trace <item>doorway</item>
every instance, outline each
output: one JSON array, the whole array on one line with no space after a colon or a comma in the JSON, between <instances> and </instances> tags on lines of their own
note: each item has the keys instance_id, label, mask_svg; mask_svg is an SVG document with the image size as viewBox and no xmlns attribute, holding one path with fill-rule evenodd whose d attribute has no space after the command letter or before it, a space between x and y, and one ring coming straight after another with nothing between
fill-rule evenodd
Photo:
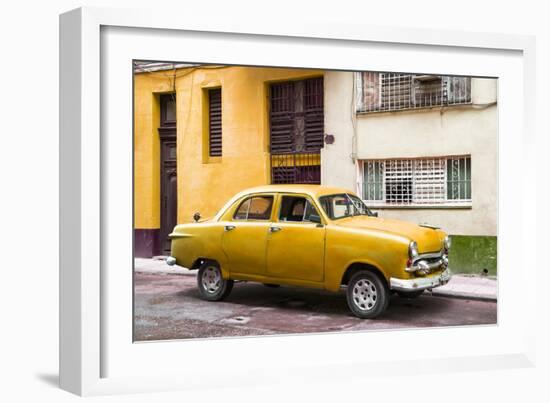
<instances>
[{"instance_id":1,"label":"doorway","mask_svg":"<svg viewBox=\"0 0 550 403\"><path fill-rule=\"evenodd\" d=\"M174 92L170 94L164 94L160 96L160 125L159 129L160 145L160 233L160 239L161 253L165 255L169 255L171 250L171 242L168 236L177 224L177 141L176 118L176 96Z\"/></svg>"}]
</instances>

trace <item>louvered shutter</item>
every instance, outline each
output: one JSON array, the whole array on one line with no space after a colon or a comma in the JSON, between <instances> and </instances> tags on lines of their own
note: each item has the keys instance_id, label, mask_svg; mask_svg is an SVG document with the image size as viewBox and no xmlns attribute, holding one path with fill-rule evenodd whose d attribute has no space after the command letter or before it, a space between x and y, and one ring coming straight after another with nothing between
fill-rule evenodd
<instances>
[{"instance_id":1,"label":"louvered shutter","mask_svg":"<svg viewBox=\"0 0 550 403\"><path fill-rule=\"evenodd\" d=\"M447 82L448 102L450 104L468 103L471 102L471 77L445 77Z\"/></svg>"},{"instance_id":2,"label":"louvered shutter","mask_svg":"<svg viewBox=\"0 0 550 403\"><path fill-rule=\"evenodd\" d=\"M208 91L209 99L209 155L213 157L222 156L222 97L221 88L216 89L212 89Z\"/></svg>"},{"instance_id":3,"label":"louvered shutter","mask_svg":"<svg viewBox=\"0 0 550 403\"><path fill-rule=\"evenodd\" d=\"M323 81L323 77L305 80L304 108L305 118L305 150L308 151L319 152L324 143L324 104Z\"/></svg>"},{"instance_id":4,"label":"louvered shutter","mask_svg":"<svg viewBox=\"0 0 550 403\"><path fill-rule=\"evenodd\" d=\"M358 94L357 99L357 103L356 108L357 112L380 110L380 73L370 72L362 72L357 75L356 89Z\"/></svg>"},{"instance_id":5,"label":"louvered shutter","mask_svg":"<svg viewBox=\"0 0 550 403\"><path fill-rule=\"evenodd\" d=\"M270 95L270 138L271 142L270 149L272 154L282 154L294 152L319 152L323 146L324 128L324 110L323 77L299 81L294 81L272 84Z\"/></svg>"},{"instance_id":6,"label":"louvered shutter","mask_svg":"<svg viewBox=\"0 0 550 403\"><path fill-rule=\"evenodd\" d=\"M294 141L294 85L293 81L292 82L278 83L271 85L270 98L270 147L271 153L276 154L288 153L293 151Z\"/></svg>"}]
</instances>

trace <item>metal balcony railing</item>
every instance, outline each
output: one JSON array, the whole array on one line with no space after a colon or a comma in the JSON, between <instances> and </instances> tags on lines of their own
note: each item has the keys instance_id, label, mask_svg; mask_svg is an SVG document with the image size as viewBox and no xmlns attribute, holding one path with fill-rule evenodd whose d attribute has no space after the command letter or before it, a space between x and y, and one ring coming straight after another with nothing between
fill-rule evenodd
<instances>
[{"instance_id":1,"label":"metal balcony railing","mask_svg":"<svg viewBox=\"0 0 550 403\"><path fill-rule=\"evenodd\" d=\"M357 92L356 109L357 113L396 111L419 108L427 108L471 103L471 77L442 76L432 75L419 75L394 73L361 72L356 74L356 88Z\"/></svg>"}]
</instances>

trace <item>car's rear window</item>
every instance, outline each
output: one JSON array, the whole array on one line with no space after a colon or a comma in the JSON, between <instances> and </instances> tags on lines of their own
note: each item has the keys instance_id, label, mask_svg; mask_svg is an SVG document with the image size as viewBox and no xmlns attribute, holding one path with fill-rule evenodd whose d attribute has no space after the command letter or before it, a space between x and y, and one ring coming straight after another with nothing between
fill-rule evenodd
<instances>
[{"instance_id":1,"label":"car's rear window","mask_svg":"<svg viewBox=\"0 0 550 403\"><path fill-rule=\"evenodd\" d=\"M234 220L270 220L271 214L273 203L273 196L255 196L245 200L241 203L234 216Z\"/></svg>"}]
</instances>

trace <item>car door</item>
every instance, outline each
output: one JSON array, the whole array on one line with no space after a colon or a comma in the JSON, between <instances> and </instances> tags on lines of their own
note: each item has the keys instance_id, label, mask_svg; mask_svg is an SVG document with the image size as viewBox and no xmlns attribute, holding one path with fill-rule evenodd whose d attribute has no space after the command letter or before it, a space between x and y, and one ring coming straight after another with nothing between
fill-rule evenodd
<instances>
[{"instance_id":1,"label":"car door","mask_svg":"<svg viewBox=\"0 0 550 403\"><path fill-rule=\"evenodd\" d=\"M224 222L224 231L222 241L222 247L228 262L228 270L232 273L237 273L255 275L262 275L265 273L266 261L266 245L270 224L274 202L274 195L270 194L263 194L259 195L254 195L244 199L236 210L231 221Z\"/></svg>"},{"instance_id":2,"label":"car door","mask_svg":"<svg viewBox=\"0 0 550 403\"><path fill-rule=\"evenodd\" d=\"M292 195L280 195L279 208L273 223L271 224L267 242L267 275L273 277L314 282L322 282L324 278L325 232L325 227L321 222L321 217L317 208L309 197L304 195Z\"/></svg>"}]
</instances>

